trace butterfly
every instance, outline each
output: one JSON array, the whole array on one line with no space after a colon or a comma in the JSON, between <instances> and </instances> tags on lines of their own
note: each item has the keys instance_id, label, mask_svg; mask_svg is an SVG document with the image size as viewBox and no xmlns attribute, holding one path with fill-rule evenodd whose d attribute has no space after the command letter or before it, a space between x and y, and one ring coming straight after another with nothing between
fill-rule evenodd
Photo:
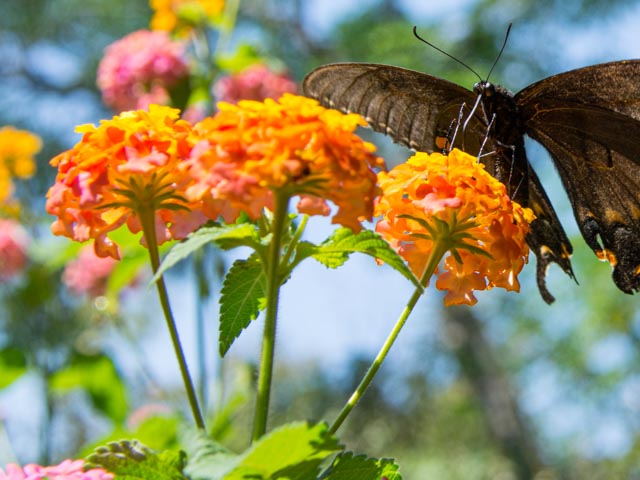
<instances>
[{"instance_id":1,"label":"butterfly","mask_svg":"<svg viewBox=\"0 0 640 480\"><path fill-rule=\"evenodd\" d=\"M537 282L542 297L548 303L555 301L545 282L547 267L554 262L575 280L570 259L572 246L544 189L526 156L524 139L526 135L543 145L550 154L570 200L579 228L587 244L601 260L608 260L613 268L612 277L618 288L627 294L640 290L640 59L599 64L569 71L543 79L514 94L505 88L486 81L477 82L472 91L450 82L427 74L388 65L357 63L329 64L313 70L303 81L303 92L325 106L362 115L374 130L390 135L395 141L418 151L430 152L457 147L480 158L489 172L506 185L511 198L535 211L535 217L526 241L537 258Z\"/></svg>"}]
</instances>

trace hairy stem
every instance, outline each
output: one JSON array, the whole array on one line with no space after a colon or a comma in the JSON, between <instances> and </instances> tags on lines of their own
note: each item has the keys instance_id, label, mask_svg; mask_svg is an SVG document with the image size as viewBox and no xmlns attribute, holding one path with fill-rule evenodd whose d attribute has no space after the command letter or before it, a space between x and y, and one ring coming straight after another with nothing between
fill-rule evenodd
<instances>
[{"instance_id":1,"label":"hairy stem","mask_svg":"<svg viewBox=\"0 0 640 480\"><path fill-rule=\"evenodd\" d=\"M166 287L163 276L159 276L156 284L161 305L180 369L181 374L196 426L200 429L205 430L205 423L198 402L195 390L188 368L173 315L171 310ZM142 209L138 212L147 246L150 258L153 274L157 272L160 265L160 260L156 235L154 217L154 210L150 208L148 209Z\"/></svg>"},{"instance_id":2,"label":"hairy stem","mask_svg":"<svg viewBox=\"0 0 640 480\"><path fill-rule=\"evenodd\" d=\"M282 240L288 208L288 196L275 192L273 221L272 226L272 236L266 268L267 281L265 323L263 332L262 349L260 364L254 422L253 437L254 441L258 440L266 431L272 381L275 346L275 337L280 285L281 281L279 273Z\"/></svg>"}]
</instances>

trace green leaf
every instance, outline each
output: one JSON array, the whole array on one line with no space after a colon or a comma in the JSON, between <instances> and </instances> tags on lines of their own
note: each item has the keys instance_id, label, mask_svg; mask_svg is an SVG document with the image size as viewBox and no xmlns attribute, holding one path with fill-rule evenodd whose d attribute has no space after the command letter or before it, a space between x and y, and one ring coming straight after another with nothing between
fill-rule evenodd
<instances>
[{"instance_id":1,"label":"green leaf","mask_svg":"<svg viewBox=\"0 0 640 480\"><path fill-rule=\"evenodd\" d=\"M258 52L254 46L247 44L240 44L232 55L217 55L216 61L218 66L220 69L230 73L236 73L252 65L261 61L261 58Z\"/></svg>"},{"instance_id":2,"label":"green leaf","mask_svg":"<svg viewBox=\"0 0 640 480\"><path fill-rule=\"evenodd\" d=\"M96 448L109 442L117 441L123 438L133 438L151 448L157 450L161 450L178 447L178 429L181 422L181 417L157 414L144 419L134 430L127 429L121 425L117 425L115 429L107 435L92 443L84 446L80 452L80 456L86 456L92 453Z\"/></svg>"},{"instance_id":3,"label":"green leaf","mask_svg":"<svg viewBox=\"0 0 640 480\"><path fill-rule=\"evenodd\" d=\"M139 442L123 440L119 442L112 442L105 446L98 447L95 452L86 458L87 464L90 468L102 468L114 474L118 480L183 480L187 478L182 472L185 465L185 453L169 450L160 453L156 453Z\"/></svg>"},{"instance_id":4,"label":"green leaf","mask_svg":"<svg viewBox=\"0 0 640 480\"><path fill-rule=\"evenodd\" d=\"M311 425L305 422L298 422L285 425L272 431L255 443L246 451L237 467L223 478L227 480L242 480L246 479L265 480L285 479L290 480L308 480L316 478L319 472L321 462L329 456L342 449L335 437L328 433L327 425L323 423Z\"/></svg>"},{"instance_id":5,"label":"green leaf","mask_svg":"<svg viewBox=\"0 0 640 480\"><path fill-rule=\"evenodd\" d=\"M0 351L0 389L5 388L24 374L27 370L27 364L25 356L21 350L12 347L8 347Z\"/></svg>"},{"instance_id":6,"label":"green leaf","mask_svg":"<svg viewBox=\"0 0 640 480\"><path fill-rule=\"evenodd\" d=\"M221 249L228 249L240 246L247 246L257 249L261 248L261 239L255 226L249 223L243 223L231 225L203 227L192 234L186 239L173 247L164 259L158 271L152 280L153 284L164 272L189 256L195 251L201 248L208 243L216 243Z\"/></svg>"},{"instance_id":7,"label":"green leaf","mask_svg":"<svg viewBox=\"0 0 640 480\"><path fill-rule=\"evenodd\" d=\"M330 467L320 479L325 480L402 480L402 477L398 471L399 467L392 459L382 459L368 458L364 455L354 456L353 452L344 452L337 456Z\"/></svg>"},{"instance_id":8,"label":"green leaf","mask_svg":"<svg viewBox=\"0 0 640 480\"><path fill-rule=\"evenodd\" d=\"M201 431L190 431L183 437L183 443L188 453L188 462L183 472L192 480L221 480L227 473L235 468L242 458L229 452Z\"/></svg>"},{"instance_id":9,"label":"green leaf","mask_svg":"<svg viewBox=\"0 0 640 480\"><path fill-rule=\"evenodd\" d=\"M257 255L252 255L248 260L236 260L225 277L221 293L220 305L219 347L221 356L225 355L235 339L239 336L243 329L247 327L251 321L256 319L260 311L266 307L266 276L262 264Z\"/></svg>"},{"instance_id":10,"label":"green leaf","mask_svg":"<svg viewBox=\"0 0 640 480\"><path fill-rule=\"evenodd\" d=\"M419 288L420 283L408 267L405 262L389 244L378 234L369 230L363 230L357 234L347 228L339 228L330 237L319 246L301 243L301 258L296 257L296 263L305 255L310 256L329 268L336 268L345 263L351 253L357 252L366 254L382 261L392 267Z\"/></svg>"},{"instance_id":11,"label":"green leaf","mask_svg":"<svg viewBox=\"0 0 640 480\"><path fill-rule=\"evenodd\" d=\"M54 391L64 392L76 388L82 388L86 390L90 397L95 408L101 411L117 423L122 422L126 416L127 410L126 392L125 387L111 359L105 355L86 356L77 354L72 360L69 366L55 373L51 378L50 385Z\"/></svg>"}]
</instances>

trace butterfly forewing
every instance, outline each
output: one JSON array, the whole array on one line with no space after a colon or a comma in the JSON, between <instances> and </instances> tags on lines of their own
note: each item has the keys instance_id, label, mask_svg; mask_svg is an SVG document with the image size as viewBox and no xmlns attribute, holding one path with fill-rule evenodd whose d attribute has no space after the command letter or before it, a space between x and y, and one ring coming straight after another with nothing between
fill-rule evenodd
<instances>
[{"instance_id":1,"label":"butterfly forewing","mask_svg":"<svg viewBox=\"0 0 640 480\"><path fill-rule=\"evenodd\" d=\"M463 104L473 105L477 95L457 85L422 73L396 67L371 64L347 63L327 65L320 67L309 74L303 82L304 94L317 99L324 105L350 113L357 113L363 116L374 130L387 134L402 144L421 151L433 152L436 144L436 137L440 131L447 130ZM453 115L442 115L443 111L451 111Z\"/></svg>"}]
</instances>

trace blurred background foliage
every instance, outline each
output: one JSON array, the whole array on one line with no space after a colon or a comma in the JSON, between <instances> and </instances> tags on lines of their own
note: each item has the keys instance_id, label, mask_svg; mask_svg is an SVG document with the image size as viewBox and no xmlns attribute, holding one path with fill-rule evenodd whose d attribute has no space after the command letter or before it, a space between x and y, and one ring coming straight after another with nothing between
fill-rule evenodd
<instances>
[{"instance_id":1,"label":"blurred background foliage","mask_svg":"<svg viewBox=\"0 0 640 480\"><path fill-rule=\"evenodd\" d=\"M385 367L341 434L350 449L376 456L395 457L407 479L587 479L640 478L640 320L637 297L624 296L611 282L608 266L597 262L578 234L566 199L544 151L532 144L528 151L573 239L578 287L555 268L550 271L550 286L558 301L546 307L537 294L532 265L524 272L520 296L491 291L473 308L430 309L422 314L441 319L435 329L413 343L422 347L407 362ZM545 76L585 64L640 55L640 34L620 35L630 19L640 19L640 2L604 0L463 0L439 7L440 2L380 0L335 2L331 0L243 0L228 54L241 45L250 45L262 56L286 66L297 81L319 64L341 61L387 63L419 70L471 87L477 79L470 71L415 39L410 30L417 24L420 34L486 77L501 45L509 22L515 23L507 46L490 79L516 91ZM27 403L11 400L0 413L17 456L22 462L62 458L106 436L136 435L158 448L174 445L178 434L174 414L162 411L154 423L126 424L125 413L154 401L169 401L180 396L152 376L135 341L155 327L143 292L131 299L123 316L78 303L59 289L59 269L41 267L8 295L2 294L0 379L3 395L14 400L18 374L29 369L48 379L45 409L37 406L39 393ZM45 140L35 179L19 184L18 192L35 236L49 242L53 252L61 244L48 239L43 197L54 176L47 160L78 140L73 127L112 116L95 87L96 67L107 45L129 33L148 26L150 11L146 0L0 0L0 124L32 130ZM314 362L281 362L277 373L273 425L299 418L332 419L357 382L369 359L354 355L349 366L338 372L327 371ZM213 372L226 386L218 390L215 429L220 438L239 449L246 445L248 366L233 359ZM46 425L36 453L27 427L14 417L26 408L38 414ZM403 161L410 152L371 132L362 132L378 144L390 164ZM192 272L187 267L175 272L176 283L192 281ZM71 393L74 385L82 387L81 394Z\"/></svg>"}]
</instances>

